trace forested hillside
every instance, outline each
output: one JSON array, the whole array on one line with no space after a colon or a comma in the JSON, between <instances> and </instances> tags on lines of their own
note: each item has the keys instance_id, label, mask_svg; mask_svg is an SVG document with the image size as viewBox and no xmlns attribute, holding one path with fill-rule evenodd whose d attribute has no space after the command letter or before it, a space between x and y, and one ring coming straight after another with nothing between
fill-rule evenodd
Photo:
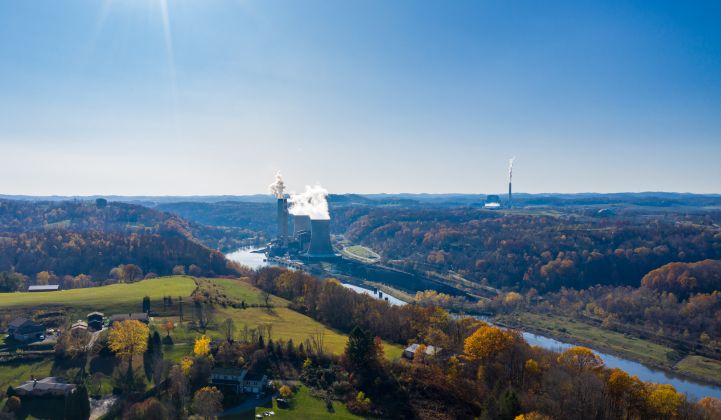
<instances>
[{"instance_id":1,"label":"forested hillside","mask_svg":"<svg viewBox=\"0 0 721 420\"><path fill-rule=\"evenodd\" d=\"M230 265L221 253L210 249L194 237L191 225L178 217L140 206L120 203L102 203L76 201L31 203L19 201L2 200L0 204L0 271L14 271L30 277L30 281L48 282L48 278L76 277L80 276L83 283L88 283L87 275L93 281L103 281L111 277L110 271L120 265L131 265L134 278L150 274L160 275L191 270L198 275L219 275L235 273L236 269Z\"/></svg>"},{"instance_id":2,"label":"forested hillside","mask_svg":"<svg viewBox=\"0 0 721 420\"><path fill-rule=\"evenodd\" d=\"M349 225L347 232L348 239L369 246L389 260L402 260L407 269L455 270L468 279L480 282L486 281L492 285L527 290L534 288L541 292L558 290L562 287L584 288L594 285L638 285L646 273L671 262L689 262L721 258L721 230L718 226L719 213L641 215L633 213L604 217L596 216L596 211L580 210L574 213L542 212L529 213L523 212L498 213L468 208L446 209L410 209L376 208Z\"/></svg>"}]
</instances>

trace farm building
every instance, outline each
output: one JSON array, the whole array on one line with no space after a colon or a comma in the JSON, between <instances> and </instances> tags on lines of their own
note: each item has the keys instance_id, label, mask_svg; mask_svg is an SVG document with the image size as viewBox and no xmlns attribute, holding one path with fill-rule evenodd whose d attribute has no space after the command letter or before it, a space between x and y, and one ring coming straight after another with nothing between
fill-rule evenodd
<instances>
[{"instance_id":1,"label":"farm building","mask_svg":"<svg viewBox=\"0 0 721 420\"><path fill-rule=\"evenodd\" d=\"M103 326L104 318L104 313L95 311L97 312L88 313L87 317L87 321L88 327L94 330L98 331L102 330Z\"/></svg>"},{"instance_id":2,"label":"farm building","mask_svg":"<svg viewBox=\"0 0 721 420\"><path fill-rule=\"evenodd\" d=\"M33 285L28 287L28 291L31 292L43 292L58 291L60 287L59 285Z\"/></svg>"},{"instance_id":3,"label":"farm building","mask_svg":"<svg viewBox=\"0 0 721 420\"><path fill-rule=\"evenodd\" d=\"M412 344L405 349L402 356L408 359L413 359L417 350L421 346L418 344ZM430 345L425 348L425 354L428 356L434 356L439 353L441 349Z\"/></svg>"},{"instance_id":4,"label":"farm building","mask_svg":"<svg viewBox=\"0 0 721 420\"><path fill-rule=\"evenodd\" d=\"M44 339L46 330L42 324L39 324L25 318L17 318L8 324L8 335L18 341L23 342L40 341Z\"/></svg>"},{"instance_id":5,"label":"farm building","mask_svg":"<svg viewBox=\"0 0 721 420\"><path fill-rule=\"evenodd\" d=\"M28 381L14 389L15 394L22 397L39 397L52 396L59 397L66 396L75 390L76 385L67 383L64 379L56 377L47 377L40 380L35 379Z\"/></svg>"}]
</instances>

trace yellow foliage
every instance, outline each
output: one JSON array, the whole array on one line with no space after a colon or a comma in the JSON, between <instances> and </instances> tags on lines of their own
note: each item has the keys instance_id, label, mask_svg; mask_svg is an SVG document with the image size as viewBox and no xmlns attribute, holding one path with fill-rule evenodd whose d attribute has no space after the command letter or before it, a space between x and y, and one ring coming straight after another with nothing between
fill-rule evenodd
<instances>
[{"instance_id":1,"label":"yellow foliage","mask_svg":"<svg viewBox=\"0 0 721 420\"><path fill-rule=\"evenodd\" d=\"M520 294L516 292L510 292L505 295L503 299L503 303L506 305L511 305L509 306L515 305L523 301L523 296Z\"/></svg>"},{"instance_id":2,"label":"yellow foliage","mask_svg":"<svg viewBox=\"0 0 721 420\"><path fill-rule=\"evenodd\" d=\"M279 392L282 398L288 398L292 395L292 391L290 387L286 385L284 385L280 387Z\"/></svg>"},{"instance_id":3,"label":"yellow foliage","mask_svg":"<svg viewBox=\"0 0 721 420\"><path fill-rule=\"evenodd\" d=\"M685 396L677 392L673 386L669 384L648 384L649 392L647 401L649 406L652 408L655 413L661 416L674 416L678 414L678 410L685 400Z\"/></svg>"},{"instance_id":4,"label":"yellow foliage","mask_svg":"<svg viewBox=\"0 0 721 420\"><path fill-rule=\"evenodd\" d=\"M538 412L534 411L529 413L523 414L516 416L514 420L553 420L553 418L549 416L542 414Z\"/></svg>"},{"instance_id":5,"label":"yellow foliage","mask_svg":"<svg viewBox=\"0 0 721 420\"><path fill-rule=\"evenodd\" d=\"M200 357L207 356L210 352L210 338L204 335L195 340L194 348L194 352L195 356Z\"/></svg>"},{"instance_id":6,"label":"yellow foliage","mask_svg":"<svg viewBox=\"0 0 721 420\"><path fill-rule=\"evenodd\" d=\"M485 361L491 359L511 347L518 335L511 331L505 331L501 329L487 324L483 324L470 336L464 341L464 353L468 359Z\"/></svg>"},{"instance_id":7,"label":"yellow foliage","mask_svg":"<svg viewBox=\"0 0 721 420\"><path fill-rule=\"evenodd\" d=\"M135 355L139 355L145 352L147 348L147 342L149 331L148 326L141 322L136 320L127 320L114 323L110 331L108 338L109 348L121 358L131 358Z\"/></svg>"},{"instance_id":8,"label":"yellow foliage","mask_svg":"<svg viewBox=\"0 0 721 420\"><path fill-rule=\"evenodd\" d=\"M525 362L524 366L524 370L528 373L532 375L537 375L541 373L541 369L538 363L538 362L533 359L529 359Z\"/></svg>"},{"instance_id":9,"label":"yellow foliage","mask_svg":"<svg viewBox=\"0 0 721 420\"><path fill-rule=\"evenodd\" d=\"M193 359L189 357L185 356L182 360L180 365L182 371L187 377L190 373L190 371L193 365Z\"/></svg>"},{"instance_id":10,"label":"yellow foliage","mask_svg":"<svg viewBox=\"0 0 721 420\"><path fill-rule=\"evenodd\" d=\"M601 368L604 364L601 358L595 354L592 350L585 347L576 346L568 349L559 355L557 359L558 363L579 371L588 370L593 370Z\"/></svg>"}]
</instances>

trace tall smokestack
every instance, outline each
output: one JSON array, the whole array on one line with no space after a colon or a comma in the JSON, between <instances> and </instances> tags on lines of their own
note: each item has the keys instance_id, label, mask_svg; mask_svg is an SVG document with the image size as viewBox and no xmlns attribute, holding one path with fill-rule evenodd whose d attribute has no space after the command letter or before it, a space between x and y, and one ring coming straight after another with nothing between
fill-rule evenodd
<instances>
[{"instance_id":1,"label":"tall smokestack","mask_svg":"<svg viewBox=\"0 0 721 420\"><path fill-rule=\"evenodd\" d=\"M278 238L285 244L287 244L288 234L288 215L287 198L278 198L277 203L277 211L278 233Z\"/></svg>"},{"instance_id":2,"label":"tall smokestack","mask_svg":"<svg viewBox=\"0 0 721 420\"><path fill-rule=\"evenodd\" d=\"M314 257L333 256L335 255L331 244L330 235L330 220L326 219L320 220L312 219L310 220L311 228L311 239L308 251L308 256Z\"/></svg>"},{"instance_id":3,"label":"tall smokestack","mask_svg":"<svg viewBox=\"0 0 721 420\"><path fill-rule=\"evenodd\" d=\"M509 175L508 196L508 208L512 208L512 187L513 165L516 157L515 156L510 159L509 160Z\"/></svg>"}]
</instances>

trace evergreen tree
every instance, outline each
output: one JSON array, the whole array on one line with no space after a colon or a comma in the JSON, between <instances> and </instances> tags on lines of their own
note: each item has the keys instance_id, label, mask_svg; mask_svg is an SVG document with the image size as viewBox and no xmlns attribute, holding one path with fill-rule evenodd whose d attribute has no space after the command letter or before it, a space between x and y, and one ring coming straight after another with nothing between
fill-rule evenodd
<instances>
[{"instance_id":1,"label":"evergreen tree","mask_svg":"<svg viewBox=\"0 0 721 420\"><path fill-rule=\"evenodd\" d=\"M370 334L367 333L357 326L351 331L345 350L345 356L351 372L362 373L366 372L374 366L376 361L375 354L375 349L374 342Z\"/></svg>"},{"instance_id":2,"label":"evergreen tree","mask_svg":"<svg viewBox=\"0 0 721 420\"><path fill-rule=\"evenodd\" d=\"M521 408L520 403L516 394L513 390L509 388L505 391L501 397L498 405L499 417L502 420L511 420L515 419L517 415L521 414Z\"/></svg>"},{"instance_id":3,"label":"evergreen tree","mask_svg":"<svg viewBox=\"0 0 721 420\"><path fill-rule=\"evenodd\" d=\"M86 386L83 384L79 384L73 392L66 397L64 411L64 418L69 419L87 420L90 416L90 407L88 393Z\"/></svg>"}]
</instances>

